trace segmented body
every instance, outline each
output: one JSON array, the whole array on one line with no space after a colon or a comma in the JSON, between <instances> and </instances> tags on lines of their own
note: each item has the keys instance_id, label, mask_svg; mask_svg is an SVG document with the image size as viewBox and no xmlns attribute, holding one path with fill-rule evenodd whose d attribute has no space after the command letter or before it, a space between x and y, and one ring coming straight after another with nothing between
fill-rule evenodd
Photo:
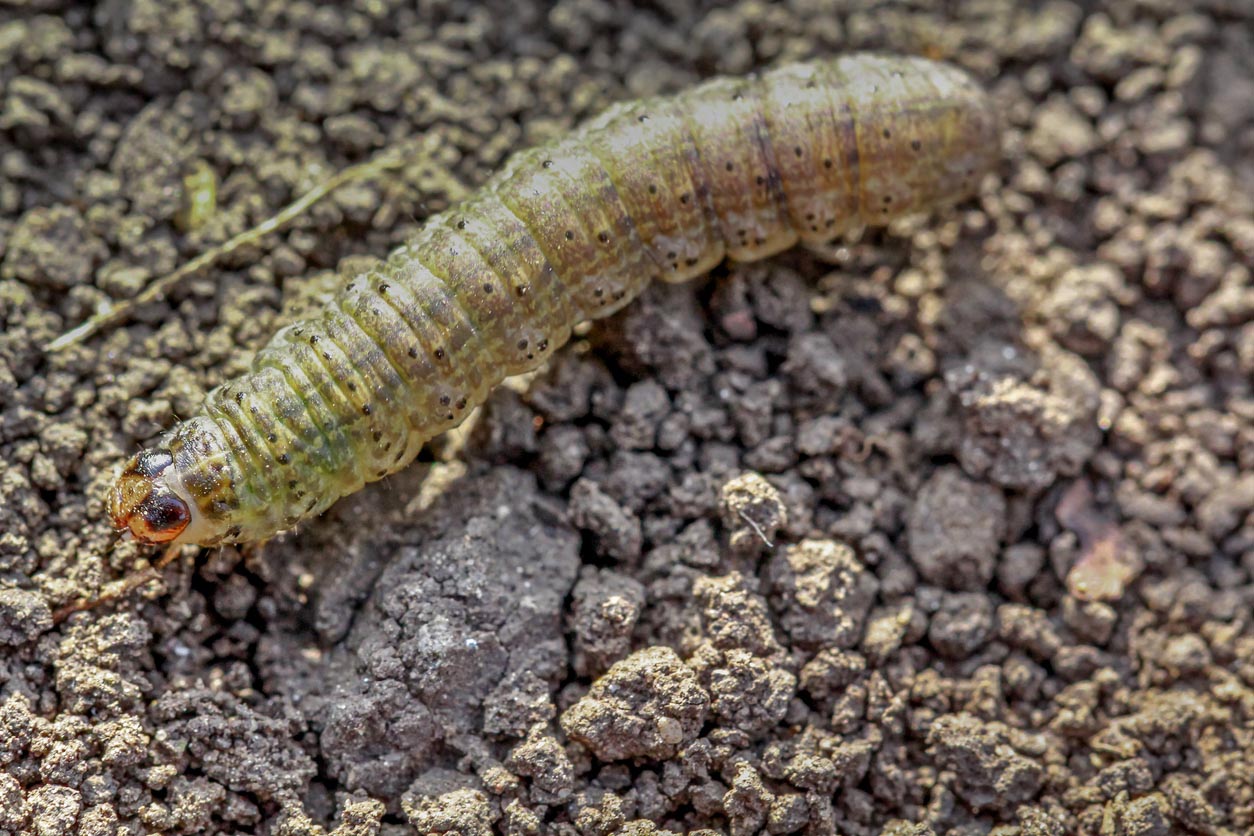
<instances>
[{"instance_id":1,"label":"segmented body","mask_svg":"<svg viewBox=\"0 0 1254 836\"><path fill-rule=\"evenodd\" d=\"M620 104L555 143L520 153L467 202L433 218L376 271L355 277L318 317L285 328L256 356L250 372L210 392L200 413L176 426L132 462L114 494L114 520L146 541L211 543L265 539L410 462L428 439L458 424L505 377L535 368L568 339L575 323L616 312L655 278L678 282L706 272L726 257L746 261L764 258L802 241L827 241L853 226L878 223L968 197L999 155L996 118L987 95L969 77L952 67L916 58L858 55L785 67L755 77L715 79L676 96ZM159 520L163 496L184 501L190 513L177 531Z\"/></svg>"}]
</instances>

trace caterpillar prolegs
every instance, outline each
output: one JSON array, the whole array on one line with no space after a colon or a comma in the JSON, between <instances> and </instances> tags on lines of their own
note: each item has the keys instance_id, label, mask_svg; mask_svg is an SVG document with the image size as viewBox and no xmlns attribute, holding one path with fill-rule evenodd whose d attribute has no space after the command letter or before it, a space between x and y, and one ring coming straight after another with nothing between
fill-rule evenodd
<instances>
[{"instance_id":1,"label":"caterpillar prolegs","mask_svg":"<svg viewBox=\"0 0 1254 836\"><path fill-rule=\"evenodd\" d=\"M824 242L854 226L881 223L968 197L999 156L998 121L988 96L971 78L953 67L923 59L865 54L786 66L752 77L714 79L675 96L620 103L556 142L518 153L468 201L433 218L378 269L354 278L317 317L284 328L256 357L249 372L211 391L198 414L172 428L128 463L111 493L111 518L142 542L210 544L262 540L324 510L339 498L407 465L428 439L456 425L505 377L535 368L568 339L578 321L610 315L654 280L682 281L706 272L724 259L759 260L802 241Z\"/></svg>"}]
</instances>

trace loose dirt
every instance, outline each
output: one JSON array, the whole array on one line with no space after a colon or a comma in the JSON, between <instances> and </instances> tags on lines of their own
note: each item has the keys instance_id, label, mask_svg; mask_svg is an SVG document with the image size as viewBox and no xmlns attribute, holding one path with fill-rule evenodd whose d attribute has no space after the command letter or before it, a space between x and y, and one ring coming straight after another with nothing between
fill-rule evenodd
<instances>
[{"instance_id":1,"label":"loose dirt","mask_svg":"<svg viewBox=\"0 0 1254 836\"><path fill-rule=\"evenodd\" d=\"M1254 834L1254 14L1244 0L945 4L781 3L430 2L142 1L87 4L17 0L0 18L0 833L648 834L660 830L736 834ZM53 610L139 567L149 555L115 540L102 511L105 489L122 460L244 366L273 331L484 179L513 150L554 135L617 99L676 90L700 78L869 47L955 60L986 81L1006 117L1006 163L979 199L946 214L811 253L799 250L681 287L661 287L562 351L541 375L498 392L472 428L435 444L427 462L365 490L298 532L251 551L190 552L144 592L54 626ZM343 189L299 220L82 345L49 356L41 344L270 214L335 171L418 136L431 151L398 172Z\"/></svg>"}]
</instances>

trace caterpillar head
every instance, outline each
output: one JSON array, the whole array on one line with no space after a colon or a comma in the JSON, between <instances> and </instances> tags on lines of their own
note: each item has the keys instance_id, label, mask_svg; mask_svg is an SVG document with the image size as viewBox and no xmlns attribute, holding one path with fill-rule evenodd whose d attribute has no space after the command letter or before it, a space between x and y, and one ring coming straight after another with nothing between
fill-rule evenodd
<instances>
[{"instance_id":1,"label":"caterpillar head","mask_svg":"<svg viewBox=\"0 0 1254 836\"><path fill-rule=\"evenodd\" d=\"M141 452L132 458L117 480L110 495L110 513L115 529L126 530L138 541L145 544L163 544L176 542L192 521L193 508L181 495L181 484L174 478L173 457L169 451L161 449L149 449Z\"/></svg>"}]
</instances>

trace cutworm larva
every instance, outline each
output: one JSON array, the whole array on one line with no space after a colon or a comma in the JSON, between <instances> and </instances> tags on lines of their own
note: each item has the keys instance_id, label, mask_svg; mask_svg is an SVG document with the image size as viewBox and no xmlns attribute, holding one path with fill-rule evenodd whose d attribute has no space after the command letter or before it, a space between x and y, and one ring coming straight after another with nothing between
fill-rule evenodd
<instances>
[{"instance_id":1,"label":"cutworm larva","mask_svg":"<svg viewBox=\"0 0 1254 836\"><path fill-rule=\"evenodd\" d=\"M706 272L724 259L759 260L802 242L825 242L856 225L877 224L967 198L999 157L998 121L989 98L971 78L953 67L917 58L855 55L786 66L749 78L716 78L679 95L618 104L560 140L517 154L468 201L430 220L380 268L354 278L319 316L284 328L257 354L249 372L211 391L198 414L175 426L127 464L111 494L112 521L144 542L209 544L262 540L324 510L339 498L407 465L428 439L456 425L505 377L536 368L567 340L577 322L616 312L655 278L681 282Z\"/></svg>"}]
</instances>

